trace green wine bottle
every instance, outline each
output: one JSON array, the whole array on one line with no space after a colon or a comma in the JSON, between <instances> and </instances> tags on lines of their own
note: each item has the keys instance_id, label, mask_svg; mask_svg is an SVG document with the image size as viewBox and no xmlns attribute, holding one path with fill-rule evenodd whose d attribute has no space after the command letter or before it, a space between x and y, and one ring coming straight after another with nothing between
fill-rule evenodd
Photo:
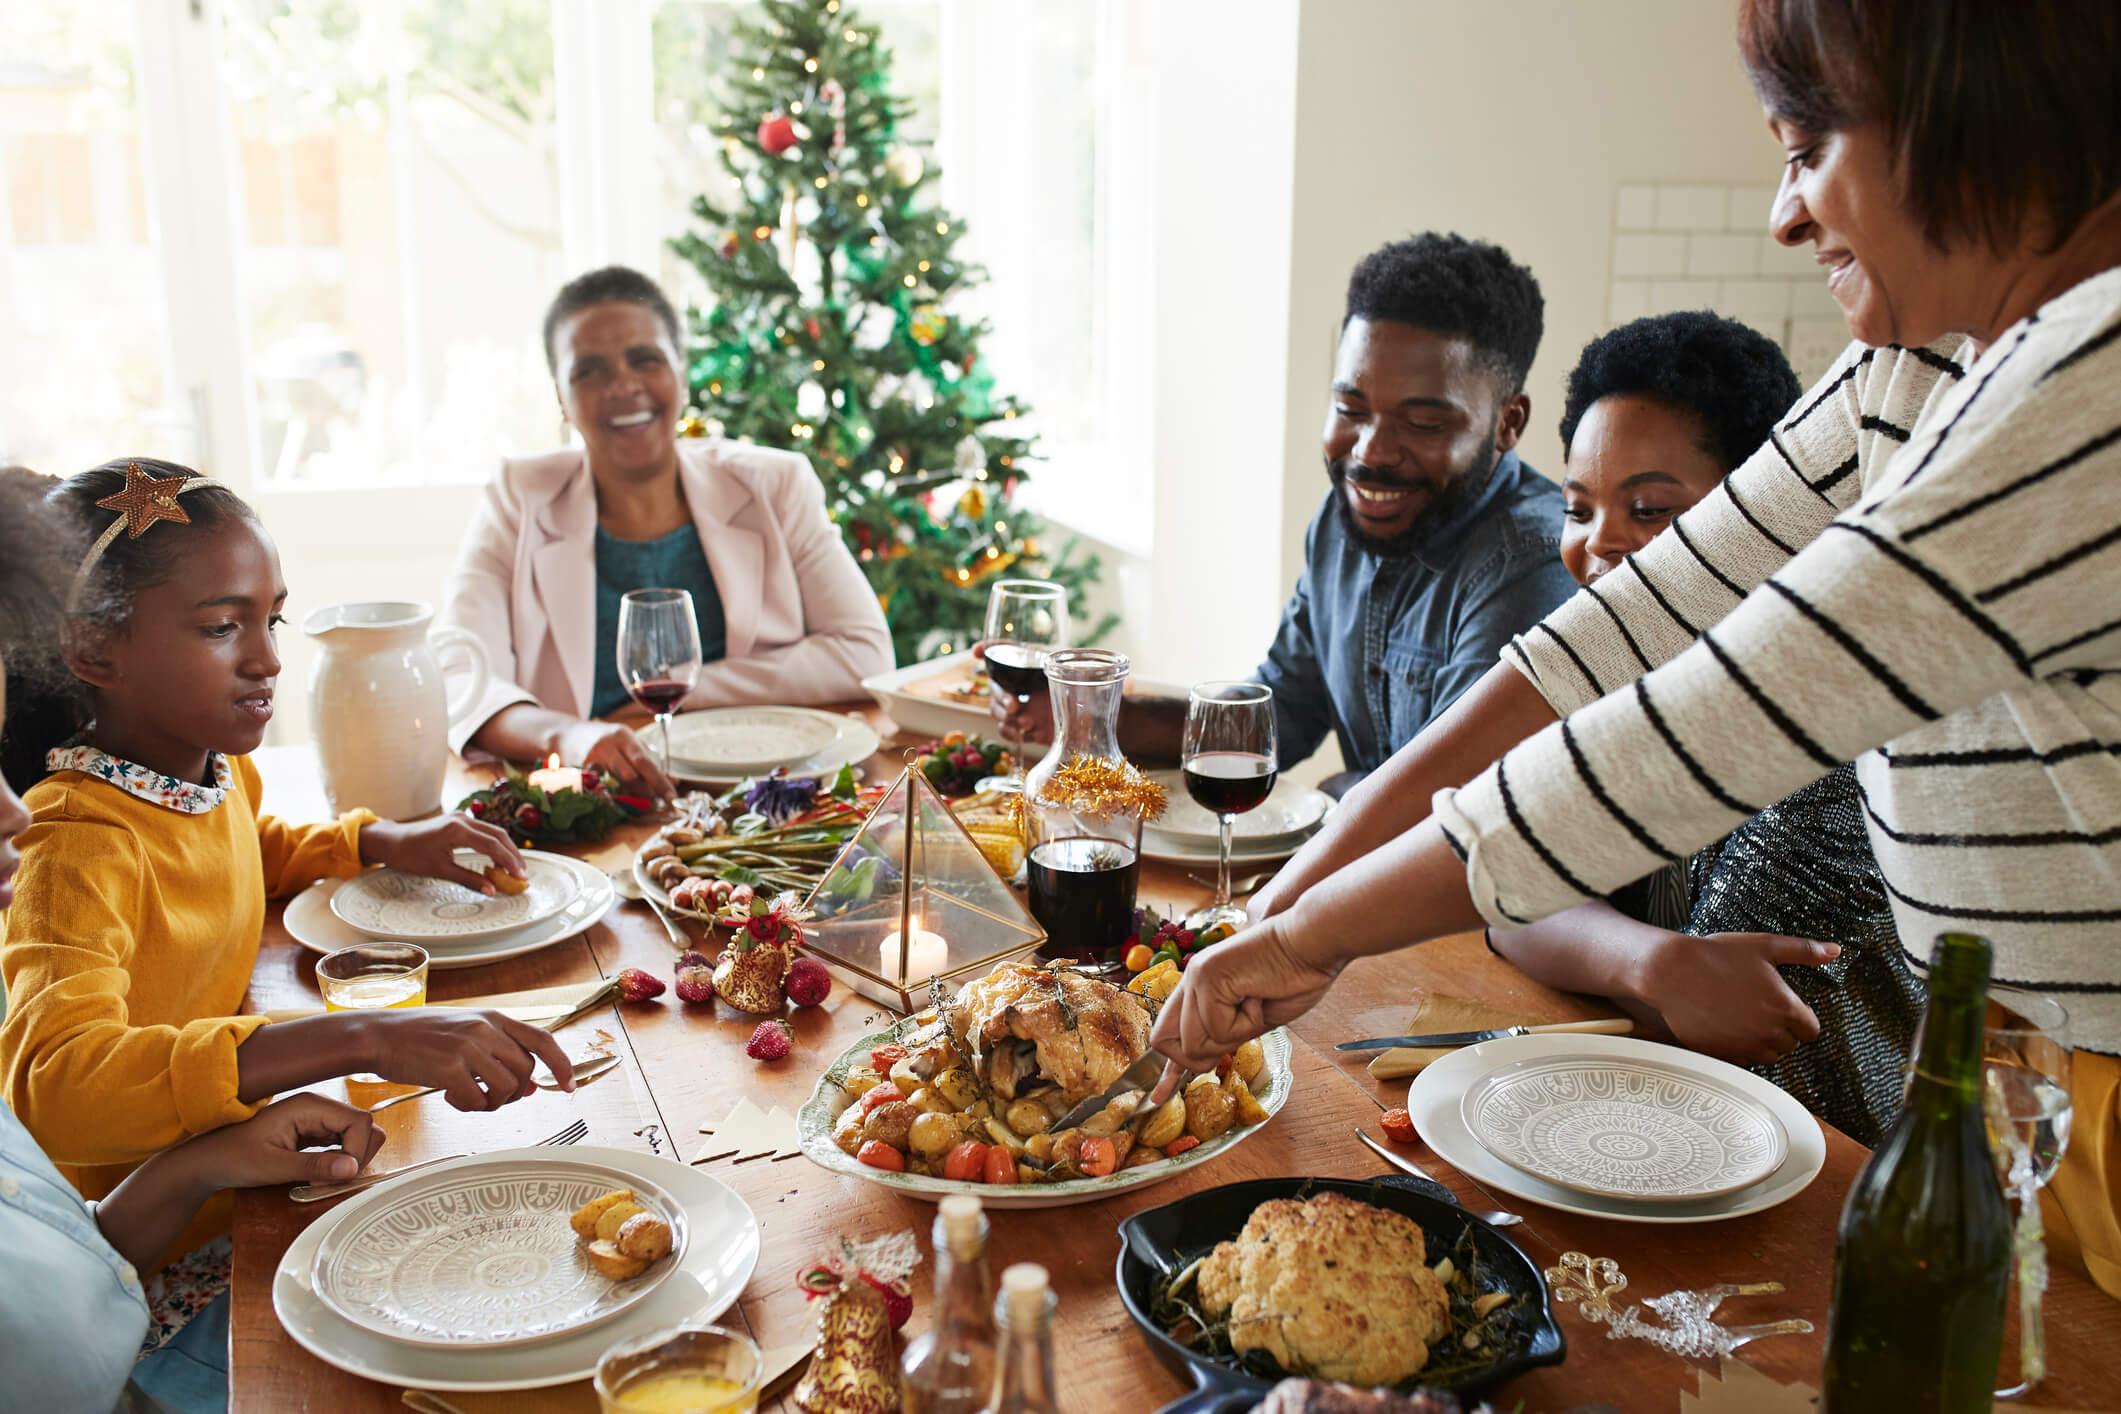
<instances>
[{"instance_id":1,"label":"green wine bottle","mask_svg":"<svg viewBox=\"0 0 2121 1414\"><path fill-rule=\"evenodd\" d=\"M1980 937L1954 933L1941 936L1930 964L1928 1000L1903 1110L1851 1188L1841 1219L1828 1330L1821 1409L1827 1411L1984 1411L1990 1408L2000 1354L2012 1247L2011 1223L1985 1131L1981 1057L1991 946Z\"/></svg>"}]
</instances>

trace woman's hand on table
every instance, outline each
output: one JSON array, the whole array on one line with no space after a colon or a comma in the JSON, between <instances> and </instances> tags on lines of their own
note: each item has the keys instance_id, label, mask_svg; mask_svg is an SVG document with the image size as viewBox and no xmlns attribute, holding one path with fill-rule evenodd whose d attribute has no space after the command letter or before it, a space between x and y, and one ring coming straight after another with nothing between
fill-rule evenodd
<instances>
[{"instance_id":1,"label":"woman's hand on table","mask_svg":"<svg viewBox=\"0 0 2121 1414\"><path fill-rule=\"evenodd\" d=\"M1837 944L1765 933L1727 933L1700 937L1669 932L1648 954L1633 994L1659 1014L1679 1044L1739 1064L1769 1063L1820 1034L1818 1018L1777 972L1778 965L1824 965L1840 955Z\"/></svg>"},{"instance_id":2,"label":"woman's hand on table","mask_svg":"<svg viewBox=\"0 0 2121 1414\"><path fill-rule=\"evenodd\" d=\"M1161 1008L1150 1040L1153 1047L1195 1071L1210 1070L1238 1045L1309 1011L1333 984L1343 964L1309 959L1285 939L1283 928L1270 922L1250 927L1226 941L1196 953L1187 964L1180 984Z\"/></svg>"},{"instance_id":3,"label":"woman's hand on table","mask_svg":"<svg viewBox=\"0 0 2121 1414\"><path fill-rule=\"evenodd\" d=\"M377 821L363 827L360 833L360 853L364 862L384 865L405 872L449 880L491 897L497 890L485 875L463 867L455 858L457 850L477 851L517 878L527 877L521 855L504 829L459 813L411 822Z\"/></svg>"},{"instance_id":4,"label":"woman's hand on table","mask_svg":"<svg viewBox=\"0 0 2121 1414\"><path fill-rule=\"evenodd\" d=\"M369 1070L392 1082L440 1089L452 1107L466 1111L489 1111L535 1092L531 1077L538 1059L546 1061L561 1090L573 1090L573 1068L561 1045L547 1032L495 1011L426 1009L400 1011L378 1010L336 1015L358 1018L360 1058L341 1073Z\"/></svg>"},{"instance_id":5,"label":"woman's hand on table","mask_svg":"<svg viewBox=\"0 0 2121 1414\"><path fill-rule=\"evenodd\" d=\"M646 745L632 728L618 723L581 720L558 731L554 747L564 762L608 771L628 792L647 795L658 800L669 800L677 794L675 785L660 768Z\"/></svg>"}]
</instances>

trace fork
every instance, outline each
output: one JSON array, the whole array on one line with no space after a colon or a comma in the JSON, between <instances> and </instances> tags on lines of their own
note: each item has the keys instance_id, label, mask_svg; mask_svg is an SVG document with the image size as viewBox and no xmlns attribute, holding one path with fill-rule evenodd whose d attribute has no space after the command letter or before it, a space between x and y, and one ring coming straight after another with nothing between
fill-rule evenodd
<instances>
[{"instance_id":1,"label":"fork","mask_svg":"<svg viewBox=\"0 0 2121 1414\"><path fill-rule=\"evenodd\" d=\"M1439 1180L1413 1160L1379 1143L1358 1125L1354 1130L1357 1138L1386 1161L1412 1175L1442 1186ZM1469 1215L1494 1227L1505 1227L1523 1223L1521 1215L1499 1210L1468 1210Z\"/></svg>"},{"instance_id":2,"label":"fork","mask_svg":"<svg viewBox=\"0 0 2121 1414\"><path fill-rule=\"evenodd\" d=\"M338 1184L318 1185L306 1184L296 1186L289 1191L289 1198L296 1202L315 1202L342 1196L429 1166L467 1157L461 1153L434 1158L389 1171L369 1174ZM587 1121L576 1119L533 1147L560 1147L576 1144L588 1135Z\"/></svg>"}]
</instances>

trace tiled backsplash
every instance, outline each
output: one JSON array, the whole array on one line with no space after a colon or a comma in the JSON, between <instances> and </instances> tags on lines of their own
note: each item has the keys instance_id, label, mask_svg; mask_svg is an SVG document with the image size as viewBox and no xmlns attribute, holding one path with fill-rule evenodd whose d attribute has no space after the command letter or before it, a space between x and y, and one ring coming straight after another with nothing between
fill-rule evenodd
<instances>
[{"instance_id":1,"label":"tiled backsplash","mask_svg":"<svg viewBox=\"0 0 2121 1414\"><path fill-rule=\"evenodd\" d=\"M1808 247L1787 249L1766 232L1775 188L1763 185L1629 184L1620 186L1615 204L1608 317L1616 325L1647 314L1705 308L1748 324L1780 343L1807 384L1822 373L1849 340L1846 324Z\"/></svg>"}]
</instances>

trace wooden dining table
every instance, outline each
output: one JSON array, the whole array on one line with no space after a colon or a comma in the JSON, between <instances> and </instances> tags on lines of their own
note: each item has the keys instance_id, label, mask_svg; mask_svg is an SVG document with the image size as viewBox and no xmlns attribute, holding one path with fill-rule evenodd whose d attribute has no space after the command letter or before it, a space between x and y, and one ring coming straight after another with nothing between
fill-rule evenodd
<instances>
[{"instance_id":1,"label":"wooden dining table","mask_svg":"<svg viewBox=\"0 0 2121 1414\"><path fill-rule=\"evenodd\" d=\"M1354 963L1320 1004L1292 1026L1295 1085L1285 1108L1245 1142L1160 1184L1089 1205L991 1213L991 1261L1043 1263L1058 1295L1055 1336L1061 1403L1070 1411L1153 1411L1189 1388L1159 1363L1121 1305L1114 1282L1118 1223L1131 1214L1209 1187L1271 1176L1371 1177L1388 1170L1355 1136L1405 1099L1407 1082L1373 1079L1362 1055L1334 1051L1338 1040L1402 1032L1423 995L1463 998L1532 1023L1612 1015L1598 1002L1545 989L1489 952L1476 932ZM1652 1226L1564 1213L1483 1189L1418 1142L1396 1146L1473 1209L1509 1209L1524 1217L1506 1233L1543 1269L1570 1251L1616 1260L1628 1279L1627 1299L1727 1282L1782 1282L1783 1292L1734 1300L1720 1315L1733 1323L1807 1317L1814 1331L1756 1340L1722 1364L1684 1359L1637 1339L1612 1339L1571 1307L1556 1307L1569 1348L1564 1363L1523 1374L1499 1393L1499 1405L1528 1411L1765 1408L1766 1382L1814 1388L1819 1382L1838 1214L1868 1151L1829 1126L1824 1167L1808 1188L1775 1208L1720 1222ZM434 1157L534 1144L577 1117L589 1124L588 1142L688 1161L740 1099L795 1113L836 1055L890 1018L877 1004L838 985L824 1006L793 1011L794 1053L770 1064L744 1054L758 1018L674 998L601 1006L558 1033L571 1055L594 1043L614 1049L622 1064L571 1094L547 1090L489 1113L459 1112L437 1096L395 1106L377 1117L389 1140L375 1162L392 1168ZM701 1166L745 1199L761 1229L761 1260L737 1304L722 1317L770 1349L808 1340L816 1317L796 1277L845 1238L913 1231L923 1251L908 1339L926 1326L932 1307L931 1206L792 1157L704 1161ZM295 1203L280 1189L252 1189L235 1199L230 1408L262 1414L398 1410L402 1390L346 1374L305 1352L283 1328L272 1306L273 1273L296 1235L336 1205ZM523 957L431 975L429 1005L608 977L631 965L668 979L676 950L646 904L622 902L584 934ZM2058 1261L2046 1299L2050 1376L2023 1409L2111 1409L2121 1403L2121 1306ZM252 1012L319 1007L312 956L289 938L273 907L248 997ZM314 750L305 744L259 752L268 812L293 821L329 818ZM596 1410L587 1382L506 1396L447 1395L463 1410ZM1177 866L1149 862L1140 876L1143 903L1189 909L1209 892ZM652 825L638 822L574 853L604 869L623 870ZM898 770L905 737L874 708L847 708L869 718L888 744L868 765L873 782ZM443 799L455 802L493 773L457 762ZM369 1104L375 1092L333 1080L315 1090ZM1737 1403L1681 1404L1717 1395ZM794 1410L783 1395L762 1407Z\"/></svg>"}]
</instances>

